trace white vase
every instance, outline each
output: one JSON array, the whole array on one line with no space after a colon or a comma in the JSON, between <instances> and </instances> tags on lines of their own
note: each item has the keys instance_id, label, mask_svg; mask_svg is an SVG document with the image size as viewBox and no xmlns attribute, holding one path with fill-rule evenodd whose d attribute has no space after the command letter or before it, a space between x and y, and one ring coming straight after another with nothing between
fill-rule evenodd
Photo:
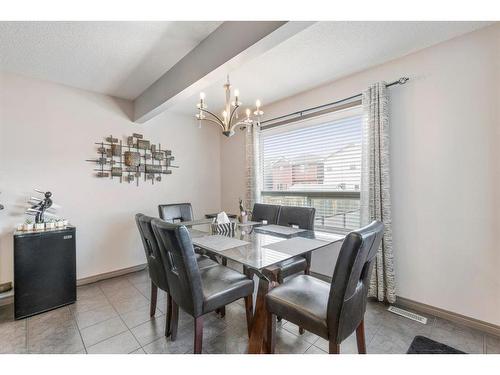
<instances>
[{"instance_id":1,"label":"white vase","mask_svg":"<svg viewBox=\"0 0 500 375\"><path fill-rule=\"evenodd\" d=\"M45 228L45 223L35 223L35 230L40 231L40 230L44 230Z\"/></svg>"},{"instance_id":2,"label":"white vase","mask_svg":"<svg viewBox=\"0 0 500 375\"><path fill-rule=\"evenodd\" d=\"M21 226L23 226L23 230L26 231L32 231L33 229L33 224L26 224L26 223Z\"/></svg>"},{"instance_id":3,"label":"white vase","mask_svg":"<svg viewBox=\"0 0 500 375\"><path fill-rule=\"evenodd\" d=\"M54 229L55 227L55 223L53 222L48 222L46 223L45 224L45 229Z\"/></svg>"},{"instance_id":4,"label":"white vase","mask_svg":"<svg viewBox=\"0 0 500 375\"><path fill-rule=\"evenodd\" d=\"M24 230L23 225L24 224L17 224L16 228L19 232L20 231Z\"/></svg>"},{"instance_id":5,"label":"white vase","mask_svg":"<svg viewBox=\"0 0 500 375\"><path fill-rule=\"evenodd\" d=\"M63 221L57 221L55 224L56 228L60 228L64 227L64 225Z\"/></svg>"}]
</instances>

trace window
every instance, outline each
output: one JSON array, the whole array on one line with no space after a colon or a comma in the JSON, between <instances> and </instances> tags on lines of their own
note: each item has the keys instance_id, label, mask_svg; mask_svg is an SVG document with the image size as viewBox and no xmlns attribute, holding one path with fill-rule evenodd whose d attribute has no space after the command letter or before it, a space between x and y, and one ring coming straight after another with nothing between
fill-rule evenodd
<instances>
[{"instance_id":1,"label":"window","mask_svg":"<svg viewBox=\"0 0 500 375\"><path fill-rule=\"evenodd\" d=\"M335 112L294 123L287 124L262 131L260 142L262 170L262 182L261 199L263 203L300 206L311 206L316 208L315 228L322 230L349 230L358 228L360 223L359 204L361 169L362 116L360 106Z\"/></svg>"}]
</instances>

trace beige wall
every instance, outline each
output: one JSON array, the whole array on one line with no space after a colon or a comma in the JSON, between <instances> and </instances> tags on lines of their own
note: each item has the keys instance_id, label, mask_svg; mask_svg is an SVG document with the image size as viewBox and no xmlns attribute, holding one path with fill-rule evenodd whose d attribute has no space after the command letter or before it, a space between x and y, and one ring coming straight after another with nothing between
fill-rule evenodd
<instances>
[{"instance_id":1,"label":"beige wall","mask_svg":"<svg viewBox=\"0 0 500 375\"><path fill-rule=\"evenodd\" d=\"M391 81L407 74L411 79L406 85L390 88L391 95L393 214L394 247L398 295L447 310L500 325L500 247L497 235L500 231L500 171L499 167L500 153L500 25L495 25L424 50L264 107L267 118L347 97L360 92L371 83L381 80ZM244 164L244 137L238 136L222 142L222 205L225 210L236 211L238 197L244 194L243 168ZM318 254L313 261L313 269L326 274L332 273L337 250Z\"/></svg>"},{"instance_id":2,"label":"beige wall","mask_svg":"<svg viewBox=\"0 0 500 375\"><path fill-rule=\"evenodd\" d=\"M35 188L53 191L54 202L62 208L58 211L77 226L77 277L81 278L145 263L143 250L134 221L134 214L138 212L156 215L158 203L188 201L192 203L197 216L220 209L220 139L216 127L199 129L191 117L175 115L165 113L144 125L133 124L130 120L131 103L106 96L50 83L2 73L0 80L0 200L7 208L0 212L0 283L13 280L13 255L12 232L15 224L24 220L24 204ZM120 139L133 132L143 133L146 138L172 150L180 169L176 169L159 184L142 183L138 186L93 177L92 165L84 160L97 156L94 143L111 134Z\"/></svg>"}]
</instances>

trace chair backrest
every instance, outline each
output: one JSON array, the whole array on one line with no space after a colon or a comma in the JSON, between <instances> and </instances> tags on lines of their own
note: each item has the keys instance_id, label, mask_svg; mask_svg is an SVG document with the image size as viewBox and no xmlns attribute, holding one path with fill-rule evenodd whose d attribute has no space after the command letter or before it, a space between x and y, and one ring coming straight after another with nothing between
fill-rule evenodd
<instances>
[{"instance_id":1,"label":"chair backrest","mask_svg":"<svg viewBox=\"0 0 500 375\"><path fill-rule=\"evenodd\" d=\"M281 206L277 205L265 204L259 203L255 203L253 207L252 216L252 221L261 222L264 220L266 220L268 224L277 224L280 210Z\"/></svg>"},{"instance_id":2,"label":"chair backrest","mask_svg":"<svg viewBox=\"0 0 500 375\"><path fill-rule=\"evenodd\" d=\"M297 226L302 229L310 230L314 230L315 208L311 207L282 206L281 207L279 213L278 221L278 225L287 226Z\"/></svg>"},{"instance_id":3,"label":"chair backrest","mask_svg":"<svg viewBox=\"0 0 500 375\"><path fill-rule=\"evenodd\" d=\"M364 316L373 262L381 243L384 231L384 224L379 221L375 221L367 226L349 233L344 240L338 257L333 275L328 304L327 317L328 328L330 337L335 337L339 343L349 336L359 325Z\"/></svg>"},{"instance_id":4,"label":"chair backrest","mask_svg":"<svg viewBox=\"0 0 500 375\"><path fill-rule=\"evenodd\" d=\"M135 215L136 223L140 233L148 265L149 276L154 284L161 289L168 292L168 285L165 271L158 244L152 228L151 223L154 218L140 213Z\"/></svg>"},{"instance_id":5,"label":"chair backrest","mask_svg":"<svg viewBox=\"0 0 500 375\"><path fill-rule=\"evenodd\" d=\"M180 203L178 204L162 204L158 206L159 214L160 218L167 222L171 223L187 221L193 221L193 213L191 203Z\"/></svg>"},{"instance_id":6,"label":"chair backrest","mask_svg":"<svg viewBox=\"0 0 500 375\"><path fill-rule=\"evenodd\" d=\"M159 219L153 219L152 224L153 230L158 241L160 251L164 262L169 288L169 293L175 302L186 312L195 317L201 316L203 305L203 294L201 277L190 235L185 226L167 223Z\"/></svg>"}]
</instances>

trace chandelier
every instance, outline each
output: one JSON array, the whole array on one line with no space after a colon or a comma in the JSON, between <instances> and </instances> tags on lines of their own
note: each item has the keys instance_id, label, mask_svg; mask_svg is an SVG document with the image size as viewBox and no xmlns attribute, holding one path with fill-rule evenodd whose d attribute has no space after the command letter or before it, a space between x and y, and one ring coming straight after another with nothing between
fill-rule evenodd
<instances>
[{"instance_id":1,"label":"chandelier","mask_svg":"<svg viewBox=\"0 0 500 375\"><path fill-rule=\"evenodd\" d=\"M238 110L242 104L239 100L239 90L234 90L234 100L231 101L231 85L229 80L229 76L227 76L227 82L223 85L225 93L225 106L220 117L209 111L205 99L205 93L200 93L200 102L197 104L198 112L195 116L201 128L201 121L208 121L216 124L221 127L223 134L228 137L232 136L234 133L234 129L238 126L249 129L254 123L260 124L260 118L264 113L261 109L261 104L260 100L256 100L256 109L252 112L255 117L251 117L252 113L249 107L245 111L246 118L242 119L239 118Z\"/></svg>"}]
</instances>

